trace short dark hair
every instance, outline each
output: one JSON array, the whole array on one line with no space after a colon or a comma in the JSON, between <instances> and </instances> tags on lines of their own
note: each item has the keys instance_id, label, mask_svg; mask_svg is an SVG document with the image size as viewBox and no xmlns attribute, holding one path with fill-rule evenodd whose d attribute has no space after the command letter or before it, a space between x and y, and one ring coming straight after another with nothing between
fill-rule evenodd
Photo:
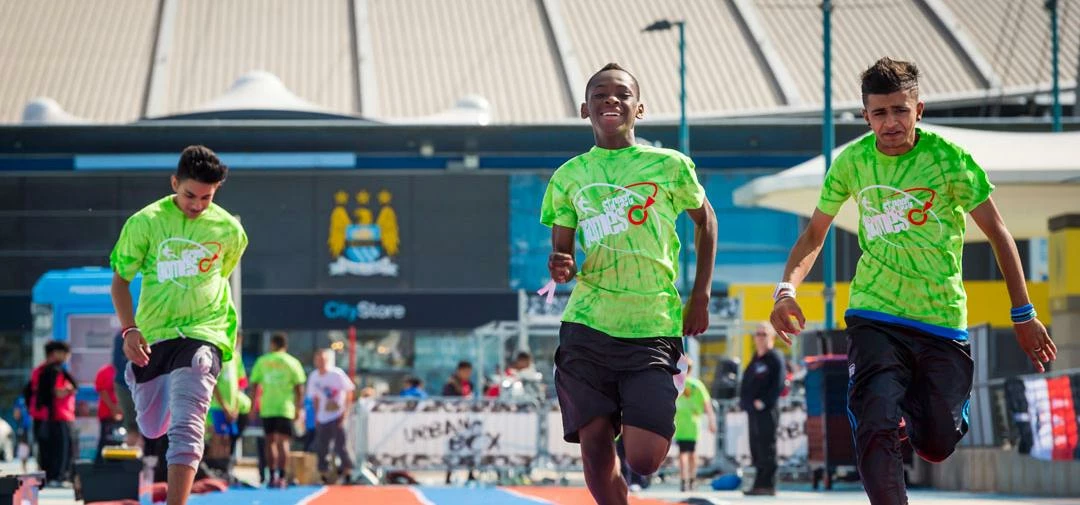
<instances>
[{"instance_id":1,"label":"short dark hair","mask_svg":"<svg viewBox=\"0 0 1080 505\"><path fill-rule=\"evenodd\" d=\"M612 62L605 65L591 76L587 82L585 95L587 100L593 83L599 76L602 73L606 71L620 71L626 73L630 78L637 93L640 93L640 86L638 80L631 72L615 62Z\"/></svg>"},{"instance_id":2,"label":"short dark hair","mask_svg":"<svg viewBox=\"0 0 1080 505\"><path fill-rule=\"evenodd\" d=\"M455 369L459 370L467 368L471 368L473 367L470 361L460 361Z\"/></svg>"},{"instance_id":3,"label":"short dark hair","mask_svg":"<svg viewBox=\"0 0 1080 505\"><path fill-rule=\"evenodd\" d=\"M911 92L914 97L918 97L918 85L919 72L915 64L911 62L894 60L888 57L883 57L861 74L861 92L864 106L867 100L867 95L874 94L890 94L899 91Z\"/></svg>"},{"instance_id":4,"label":"short dark hair","mask_svg":"<svg viewBox=\"0 0 1080 505\"><path fill-rule=\"evenodd\" d=\"M516 356L515 360L521 360L523 359L530 360L532 359L532 355L527 351L520 351Z\"/></svg>"},{"instance_id":5,"label":"short dark hair","mask_svg":"<svg viewBox=\"0 0 1080 505\"><path fill-rule=\"evenodd\" d=\"M282 349L287 348L288 343L288 339L287 335L283 332L277 332L272 335L270 339L270 344L272 349Z\"/></svg>"},{"instance_id":6,"label":"short dark hair","mask_svg":"<svg viewBox=\"0 0 1080 505\"><path fill-rule=\"evenodd\" d=\"M193 145L185 148L181 153L176 172L176 178L181 181L189 179L208 184L222 183L226 178L228 173L228 167L220 161L214 151L202 145Z\"/></svg>"},{"instance_id":7,"label":"short dark hair","mask_svg":"<svg viewBox=\"0 0 1080 505\"><path fill-rule=\"evenodd\" d=\"M415 377L410 377L407 381L410 387L420 387L423 383L422 379Z\"/></svg>"},{"instance_id":8,"label":"short dark hair","mask_svg":"<svg viewBox=\"0 0 1080 505\"><path fill-rule=\"evenodd\" d=\"M44 347L45 353L47 355L51 354L54 352L61 352L70 353L71 351L70 345L67 342L54 340L46 343Z\"/></svg>"}]
</instances>

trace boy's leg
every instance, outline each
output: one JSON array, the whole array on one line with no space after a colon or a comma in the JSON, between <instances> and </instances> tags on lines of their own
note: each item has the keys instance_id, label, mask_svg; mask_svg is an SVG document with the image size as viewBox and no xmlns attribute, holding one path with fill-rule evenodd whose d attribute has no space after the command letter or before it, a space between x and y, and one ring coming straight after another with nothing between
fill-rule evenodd
<instances>
[{"instance_id":1,"label":"boy's leg","mask_svg":"<svg viewBox=\"0 0 1080 505\"><path fill-rule=\"evenodd\" d=\"M656 367L638 371L620 374L618 385L623 417L623 435L626 448L626 462L636 474L650 475L656 472L666 459L674 432L675 401L678 394L671 372L661 368Z\"/></svg>"},{"instance_id":2,"label":"boy's leg","mask_svg":"<svg viewBox=\"0 0 1080 505\"><path fill-rule=\"evenodd\" d=\"M628 492L627 483L620 474L614 442L615 431L609 417L600 415L578 430L580 441L583 467L587 486L591 494L599 505L620 504L628 504Z\"/></svg>"},{"instance_id":3,"label":"boy's leg","mask_svg":"<svg viewBox=\"0 0 1080 505\"><path fill-rule=\"evenodd\" d=\"M912 378L912 355L905 338L893 328L860 318L848 318L849 353L848 357L849 373L848 408L855 439L857 464L866 491L872 505L907 504L903 464L898 427L902 417L901 406Z\"/></svg>"},{"instance_id":4,"label":"boy's leg","mask_svg":"<svg viewBox=\"0 0 1080 505\"><path fill-rule=\"evenodd\" d=\"M953 452L957 444L968 431L968 409L973 380L974 364L970 354L970 345L966 342L949 340L927 335L919 339L915 374L904 403L904 408L908 416L908 428L910 441L918 455L928 461L936 463L944 460Z\"/></svg>"},{"instance_id":5,"label":"boy's leg","mask_svg":"<svg viewBox=\"0 0 1080 505\"><path fill-rule=\"evenodd\" d=\"M156 439L166 434L171 421L169 408L170 394L170 374L162 367L155 366L155 371L160 370L165 372L156 375L148 374L145 369L140 371L140 378L136 378L134 365L129 362L125 369L125 379L129 387L134 409L135 419L138 430L145 438ZM167 352L162 347L150 355L152 360L156 357L163 361L170 358L164 354L172 354ZM148 365L146 370L152 366Z\"/></svg>"},{"instance_id":6,"label":"boy's leg","mask_svg":"<svg viewBox=\"0 0 1080 505\"><path fill-rule=\"evenodd\" d=\"M168 411L171 418L168 429L168 447L165 460L168 464L168 485L167 504L172 505L186 503L204 448L205 421L217 375L221 367L219 351L210 344L190 342L195 346L189 361L182 359L188 353L179 354L177 367L169 373L170 379Z\"/></svg>"}]
</instances>

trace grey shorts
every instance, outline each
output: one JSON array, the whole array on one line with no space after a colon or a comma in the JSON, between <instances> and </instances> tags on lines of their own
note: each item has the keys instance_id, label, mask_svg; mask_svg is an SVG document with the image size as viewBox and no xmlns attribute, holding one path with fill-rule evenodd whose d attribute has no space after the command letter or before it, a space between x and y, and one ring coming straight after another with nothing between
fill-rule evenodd
<instances>
[{"instance_id":1,"label":"grey shorts","mask_svg":"<svg viewBox=\"0 0 1080 505\"><path fill-rule=\"evenodd\" d=\"M218 374L221 368L221 352L217 347L204 341L191 338L177 338L155 343L151 348L150 363L144 367L137 367L129 362L125 371L125 379L131 391L139 430L145 438L158 438L167 434L169 443L166 459L168 465L181 464L197 469L202 456L206 417Z\"/></svg>"}]
</instances>

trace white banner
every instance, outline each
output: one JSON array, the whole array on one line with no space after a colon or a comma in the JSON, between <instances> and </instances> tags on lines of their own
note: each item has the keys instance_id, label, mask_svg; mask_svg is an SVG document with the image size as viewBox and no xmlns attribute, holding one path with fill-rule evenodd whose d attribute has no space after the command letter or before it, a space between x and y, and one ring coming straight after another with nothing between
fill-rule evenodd
<instances>
[{"instance_id":1,"label":"white banner","mask_svg":"<svg viewBox=\"0 0 1080 505\"><path fill-rule=\"evenodd\" d=\"M538 447L538 420L536 408L525 404L518 405L454 400L426 400L417 402L378 402L366 416L366 459L375 466L390 468L418 468L449 465L456 466L528 466L536 456Z\"/></svg>"},{"instance_id":2,"label":"white banner","mask_svg":"<svg viewBox=\"0 0 1080 505\"><path fill-rule=\"evenodd\" d=\"M556 466L566 468L572 467L576 468L581 466L580 445L564 442L564 433L560 411L556 409L547 413L548 430L547 437L547 446L550 457ZM716 457L717 435L708 430L708 419L703 415L695 450L695 454L702 463L709 461ZM672 442L668 455L668 464L673 464L679 453L677 445Z\"/></svg>"},{"instance_id":3,"label":"white banner","mask_svg":"<svg viewBox=\"0 0 1080 505\"><path fill-rule=\"evenodd\" d=\"M781 408L777 437L777 447L778 465L782 467L789 466L799 466L806 463L808 455L808 444L805 428L807 416L805 406L800 404L795 404ZM742 467L751 466L751 456L749 447L748 418L744 411L739 410L726 413L725 432L725 457Z\"/></svg>"}]
</instances>

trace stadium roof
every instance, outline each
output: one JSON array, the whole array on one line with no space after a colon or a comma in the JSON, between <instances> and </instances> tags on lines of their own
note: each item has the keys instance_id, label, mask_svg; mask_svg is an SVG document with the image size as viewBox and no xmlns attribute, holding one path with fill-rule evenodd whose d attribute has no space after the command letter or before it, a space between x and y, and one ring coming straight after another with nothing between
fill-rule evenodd
<instances>
[{"instance_id":1,"label":"stadium roof","mask_svg":"<svg viewBox=\"0 0 1080 505\"><path fill-rule=\"evenodd\" d=\"M642 33L643 28L658 19L686 21L687 103L691 118L809 114L822 103L820 0L626 0L614 15L590 0L59 0L44 2L0 0L0 43L6 48L0 60L0 123L18 123L29 100L49 98L74 117L100 123L125 123L149 118L188 117L228 91L242 77L254 71L265 71L318 113L387 122L428 124L446 118L462 122L459 102L489 104L476 119L498 124L577 122L577 110L588 75L607 62L617 60L640 78L650 120L671 121L679 112L678 44L676 31ZM914 60L922 66L922 94L933 104L993 104L1047 93L1050 80L1048 15L1041 1L987 0L833 0L834 100L841 111L858 108L858 72L883 55ZM1080 0L1059 0L1062 89L1075 89L1080 38Z\"/></svg>"},{"instance_id":2,"label":"stadium roof","mask_svg":"<svg viewBox=\"0 0 1080 505\"><path fill-rule=\"evenodd\" d=\"M992 196L1009 229L1016 239L1046 236L1048 218L1063 214L1080 212L1080 160L1077 156L1077 148L1080 144L1080 132L1058 133L1023 133L987 131L931 125L923 123L922 127L935 132L966 149L984 169L996 187ZM733 195L736 205L766 207L806 216L812 213L817 204L824 175L824 157L820 155L775 175L760 177L737 189ZM858 216L854 205L850 202L838 213L835 223L846 231L858 232ZM976 225L968 223L966 241L982 241L986 239ZM836 148L832 153L835 158L849 143Z\"/></svg>"}]
</instances>

